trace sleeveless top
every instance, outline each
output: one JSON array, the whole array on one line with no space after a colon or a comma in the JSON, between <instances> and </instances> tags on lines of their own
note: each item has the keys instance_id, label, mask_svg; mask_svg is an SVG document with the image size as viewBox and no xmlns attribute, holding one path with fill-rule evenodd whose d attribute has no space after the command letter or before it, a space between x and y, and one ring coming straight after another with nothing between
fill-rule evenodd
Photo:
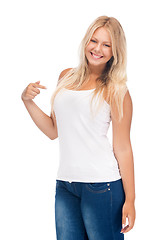
<instances>
[{"instance_id":1,"label":"sleeveless top","mask_svg":"<svg viewBox=\"0 0 160 240\"><path fill-rule=\"evenodd\" d=\"M110 110L110 105L104 100L102 106L96 116L92 118L90 107L90 102L94 89L88 90L71 90L64 88L59 91L55 98L53 106L56 118L59 143L59 165L56 179L71 182L99 182L114 181L120 179L121 177L117 160L114 155L112 147L108 139L107 134L111 119Z\"/></svg>"}]
</instances>

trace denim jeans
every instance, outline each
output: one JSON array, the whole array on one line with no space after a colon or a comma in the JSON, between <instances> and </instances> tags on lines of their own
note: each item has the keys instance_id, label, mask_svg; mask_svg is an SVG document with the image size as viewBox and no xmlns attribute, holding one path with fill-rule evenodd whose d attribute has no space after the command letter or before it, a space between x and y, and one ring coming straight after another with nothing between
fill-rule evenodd
<instances>
[{"instance_id":1,"label":"denim jeans","mask_svg":"<svg viewBox=\"0 0 160 240\"><path fill-rule=\"evenodd\" d=\"M125 199L125 193L123 188L122 179L119 179L115 181L94 183L78 182L67 182L69 181L56 180L55 203L55 220L56 232L57 240L124 240L124 234L120 233L122 226L122 209Z\"/></svg>"}]
</instances>

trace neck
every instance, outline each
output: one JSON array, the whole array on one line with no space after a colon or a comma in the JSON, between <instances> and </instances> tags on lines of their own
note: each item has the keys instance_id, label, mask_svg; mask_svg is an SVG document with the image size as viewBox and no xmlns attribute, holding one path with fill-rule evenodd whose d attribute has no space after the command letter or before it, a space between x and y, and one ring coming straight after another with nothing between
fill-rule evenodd
<instances>
[{"instance_id":1,"label":"neck","mask_svg":"<svg viewBox=\"0 0 160 240\"><path fill-rule=\"evenodd\" d=\"M95 78L101 75L105 67L104 65L102 66L91 66L89 63L88 67L89 67L90 76L95 77Z\"/></svg>"}]
</instances>

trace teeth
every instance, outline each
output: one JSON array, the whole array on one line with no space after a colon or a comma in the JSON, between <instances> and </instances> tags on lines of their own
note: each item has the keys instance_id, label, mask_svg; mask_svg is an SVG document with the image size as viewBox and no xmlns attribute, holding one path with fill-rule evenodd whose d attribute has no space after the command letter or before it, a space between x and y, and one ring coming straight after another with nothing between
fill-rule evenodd
<instances>
[{"instance_id":1,"label":"teeth","mask_svg":"<svg viewBox=\"0 0 160 240\"><path fill-rule=\"evenodd\" d=\"M98 59L99 58L103 57L102 56L98 56L93 53L92 54L93 56Z\"/></svg>"}]
</instances>

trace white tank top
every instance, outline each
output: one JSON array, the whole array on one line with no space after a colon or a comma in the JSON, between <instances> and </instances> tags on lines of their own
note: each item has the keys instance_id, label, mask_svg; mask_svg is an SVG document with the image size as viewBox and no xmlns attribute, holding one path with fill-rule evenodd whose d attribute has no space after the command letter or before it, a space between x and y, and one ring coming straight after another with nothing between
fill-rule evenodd
<instances>
[{"instance_id":1,"label":"white tank top","mask_svg":"<svg viewBox=\"0 0 160 240\"><path fill-rule=\"evenodd\" d=\"M64 89L56 95L54 102L54 110L56 118L59 143L59 166L56 179L72 182L97 182L114 181L120 179L121 177L117 161L115 157L111 146L108 139L107 134L111 119L110 112L110 105L105 100L100 110L93 119L90 110L90 102L94 89L88 90L74 90Z\"/></svg>"}]
</instances>

